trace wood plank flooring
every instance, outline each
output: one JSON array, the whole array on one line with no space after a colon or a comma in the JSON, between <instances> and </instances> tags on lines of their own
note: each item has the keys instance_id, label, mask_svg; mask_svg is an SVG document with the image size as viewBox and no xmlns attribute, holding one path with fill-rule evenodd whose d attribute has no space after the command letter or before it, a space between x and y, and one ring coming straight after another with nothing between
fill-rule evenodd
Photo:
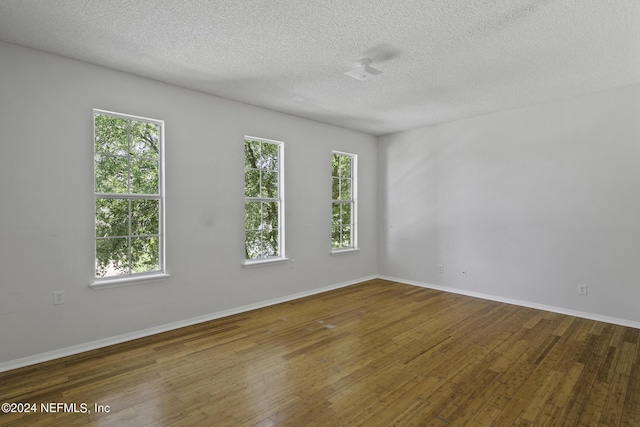
<instances>
[{"instance_id":1,"label":"wood plank flooring","mask_svg":"<svg viewBox=\"0 0 640 427\"><path fill-rule=\"evenodd\" d=\"M337 290L17 370L0 373L0 402L36 402L38 413L0 414L0 426L199 426L395 426L640 426L640 330L380 280L374 280ZM79 412L84 402L91 413L42 413L41 403L76 403ZM95 413L94 404L109 405L109 413Z\"/></svg>"}]
</instances>

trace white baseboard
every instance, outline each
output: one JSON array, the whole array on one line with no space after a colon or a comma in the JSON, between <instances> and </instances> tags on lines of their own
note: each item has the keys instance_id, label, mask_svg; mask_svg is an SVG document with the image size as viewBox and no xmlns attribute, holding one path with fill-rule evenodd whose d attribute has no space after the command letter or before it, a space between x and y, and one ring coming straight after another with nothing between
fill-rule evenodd
<instances>
[{"instance_id":1,"label":"white baseboard","mask_svg":"<svg viewBox=\"0 0 640 427\"><path fill-rule=\"evenodd\" d=\"M344 287L358 283L378 278L378 276L369 276L328 286L268 300L231 309L200 316L128 333L76 345L35 355L0 363L0 372L3 372L60 358L140 338L220 318L290 301Z\"/></svg>"},{"instance_id":2,"label":"white baseboard","mask_svg":"<svg viewBox=\"0 0 640 427\"><path fill-rule=\"evenodd\" d=\"M484 299L499 302L547 311L567 315L629 327L640 329L640 322L617 318L591 313L568 309L560 307L535 303L527 301L508 298L454 288L434 285L427 283L380 275L379 278L391 281L452 293Z\"/></svg>"}]
</instances>

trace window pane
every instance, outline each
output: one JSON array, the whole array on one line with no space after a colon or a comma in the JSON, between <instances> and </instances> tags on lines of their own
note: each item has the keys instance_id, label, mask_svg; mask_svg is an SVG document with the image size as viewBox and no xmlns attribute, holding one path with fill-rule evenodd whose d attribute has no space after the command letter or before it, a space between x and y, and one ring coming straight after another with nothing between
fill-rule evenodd
<instances>
[{"instance_id":1,"label":"window pane","mask_svg":"<svg viewBox=\"0 0 640 427\"><path fill-rule=\"evenodd\" d=\"M332 223L335 227L336 226L340 225L341 221L341 210L340 208L341 204L339 203L333 203L332 206Z\"/></svg>"},{"instance_id":2,"label":"window pane","mask_svg":"<svg viewBox=\"0 0 640 427\"><path fill-rule=\"evenodd\" d=\"M95 115L94 120L95 152L99 153L126 156L128 151L127 119L113 117L102 115Z\"/></svg>"},{"instance_id":3,"label":"window pane","mask_svg":"<svg viewBox=\"0 0 640 427\"><path fill-rule=\"evenodd\" d=\"M128 165L127 158L120 157L104 156L95 155L95 191L98 193L118 193L116 194L128 193Z\"/></svg>"},{"instance_id":4,"label":"window pane","mask_svg":"<svg viewBox=\"0 0 640 427\"><path fill-rule=\"evenodd\" d=\"M245 149L245 169L256 169L259 167L260 147L260 142L252 140L245 140L244 151Z\"/></svg>"},{"instance_id":5,"label":"window pane","mask_svg":"<svg viewBox=\"0 0 640 427\"><path fill-rule=\"evenodd\" d=\"M351 156L344 155L340 155L340 175L338 176L345 177L351 177L351 168L352 160Z\"/></svg>"},{"instance_id":6,"label":"window pane","mask_svg":"<svg viewBox=\"0 0 640 427\"><path fill-rule=\"evenodd\" d=\"M263 258L267 258L271 253L271 247L267 240L267 237L264 232L260 232L260 237L258 243L258 249L257 258L261 259Z\"/></svg>"},{"instance_id":7,"label":"window pane","mask_svg":"<svg viewBox=\"0 0 640 427\"><path fill-rule=\"evenodd\" d=\"M278 155L279 147L277 144L265 143L261 143L261 150L260 163L259 168L272 171L278 171Z\"/></svg>"},{"instance_id":8,"label":"window pane","mask_svg":"<svg viewBox=\"0 0 640 427\"><path fill-rule=\"evenodd\" d=\"M96 277L105 277L121 275L129 273L129 263L128 238L114 238L112 239L98 239L96 242Z\"/></svg>"},{"instance_id":9,"label":"window pane","mask_svg":"<svg viewBox=\"0 0 640 427\"><path fill-rule=\"evenodd\" d=\"M334 226L333 228L332 226L332 247L333 249L338 248L340 247L341 237L341 231L342 227L338 226Z\"/></svg>"},{"instance_id":10,"label":"window pane","mask_svg":"<svg viewBox=\"0 0 640 427\"><path fill-rule=\"evenodd\" d=\"M96 237L104 237L129 236L129 201L125 199L96 199Z\"/></svg>"},{"instance_id":11,"label":"window pane","mask_svg":"<svg viewBox=\"0 0 640 427\"><path fill-rule=\"evenodd\" d=\"M261 220L261 202L247 201L249 202L245 202L245 230L256 230L260 228Z\"/></svg>"},{"instance_id":12,"label":"window pane","mask_svg":"<svg viewBox=\"0 0 640 427\"><path fill-rule=\"evenodd\" d=\"M340 200L351 200L351 179L347 178L342 178L340 182Z\"/></svg>"},{"instance_id":13,"label":"window pane","mask_svg":"<svg viewBox=\"0 0 640 427\"><path fill-rule=\"evenodd\" d=\"M278 212L278 202L262 202L262 219L263 229L267 231L278 228L278 221L279 217Z\"/></svg>"},{"instance_id":14,"label":"window pane","mask_svg":"<svg viewBox=\"0 0 640 427\"><path fill-rule=\"evenodd\" d=\"M138 238L132 238L131 257L131 268L134 273L140 273L160 270L159 259L159 241L158 237L142 237Z\"/></svg>"},{"instance_id":15,"label":"window pane","mask_svg":"<svg viewBox=\"0 0 640 427\"><path fill-rule=\"evenodd\" d=\"M160 204L158 200L135 200L131 200L131 235L155 235L159 234L159 212Z\"/></svg>"},{"instance_id":16,"label":"window pane","mask_svg":"<svg viewBox=\"0 0 640 427\"><path fill-rule=\"evenodd\" d=\"M335 176L332 180L332 200L339 200L340 198L340 178L335 178Z\"/></svg>"},{"instance_id":17,"label":"window pane","mask_svg":"<svg viewBox=\"0 0 640 427\"><path fill-rule=\"evenodd\" d=\"M263 250L263 257L275 256L279 255L278 251L279 245L278 241L279 235L279 230L270 230L272 231L267 231L263 233L263 237L265 244Z\"/></svg>"},{"instance_id":18,"label":"window pane","mask_svg":"<svg viewBox=\"0 0 640 427\"><path fill-rule=\"evenodd\" d=\"M271 231L247 231L246 234L245 246L246 250L246 255L248 259L259 259L274 256L278 256L278 250L279 246L278 241L279 234L278 230L273 230Z\"/></svg>"},{"instance_id":19,"label":"window pane","mask_svg":"<svg viewBox=\"0 0 640 427\"><path fill-rule=\"evenodd\" d=\"M255 169L250 169L245 171L245 197L260 197L260 171Z\"/></svg>"},{"instance_id":20,"label":"window pane","mask_svg":"<svg viewBox=\"0 0 640 427\"><path fill-rule=\"evenodd\" d=\"M351 237L351 227L349 226L345 226L342 228L341 247L350 247L352 246Z\"/></svg>"},{"instance_id":21,"label":"window pane","mask_svg":"<svg viewBox=\"0 0 640 427\"><path fill-rule=\"evenodd\" d=\"M130 121L130 135L131 141L130 152L132 156L151 158L159 158L159 126L156 124L138 121Z\"/></svg>"},{"instance_id":22,"label":"window pane","mask_svg":"<svg viewBox=\"0 0 640 427\"><path fill-rule=\"evenodd\" d=\"M262 171L262 177L261 196L259 197L266 198L278 198L278 172L272 172Z\"/></svg>"},{"instance_id":23,"label":"window pane","mask_svg":"<svg viewBox=\"0 0 640 427\"><path fill-rule=\"evenodd\" d=\"M333 155L332 153L332 176L334 177L338 177L339 175L339 165L340 155L334 153Z\"/></svg>"},{"instance_id":24,"label":"window pane","mask_svg":"<svg viewBox=\"0 0 640 427\"><path fill-rule=\"evenodd\" d=\"M351 223L351 211L352 205L349 203L345 203L341 204L341 223L343 226L352 224Z\"/></svg>"},{"instance_id":25,"label":"window pane","mask_svg":"<svg viewBox=\"0 0 640 427\"><path fill-rule=\"evenodd\" d=\"M260 231L246 231L245 236L245 241L246 259L255 259L260 258L261 248L261 235Z\"/></svg>"},{"instance_id":26,"label":"window pane","mask_svg":"<svg viewBox=\"0 0 640 427\"><path fill-rule=\"evenodd\" d=\"M159 185L158 162L157 160L153 160L130 158L131 168L131 173L132 179L130 192L136 194L159 194Z\"/></svg>"}]
</instances>

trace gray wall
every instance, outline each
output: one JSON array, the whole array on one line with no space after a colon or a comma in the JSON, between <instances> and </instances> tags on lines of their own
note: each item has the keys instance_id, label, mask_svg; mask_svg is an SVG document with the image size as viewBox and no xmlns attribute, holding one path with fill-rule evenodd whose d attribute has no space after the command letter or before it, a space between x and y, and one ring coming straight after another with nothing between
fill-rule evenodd
<instances>
[{"instance_id":1,"label":"gray wall","mask_svg":"<svg viewBox=\"0 0 640 427\"><path fill-rule=\"evenodd\" d=\"M542 105L537 105L390 135L379 138L379 229L379 274L420 283L579 311L636 322L640 322L640 282L638 271L640 248L640 85ZM586 297L577 295L577 284L588 284L589 293ZM437 264L443 265L444 273L437 273ZM468 269L467 278L461 274L462 269Z\"/></svg>"},{"instance_id":2,"label":"gray wall","mask_svg":"<svg viewBox=\"0 0 640 427\"><path fill-rule=\"evenodd\" d=\"M0 44L0 296L0 363L180 321L372 276L377 273L376 185L377 145L372 136L202 94L119 72L7 44ZM166 132L167 256L170 278L162 282L93 291L88 285L93 279L93 152L92 139L93 107L102 109L165 120ZM249 269L242 268L244 221L243 135L282 140L285 146L287 256L296 260L295 269L286 264ZM337 257L330 256L331 150L351 152L359 155L360 252ZM53 307L52 291L65 290L66 304Z\"/></svg>"}]
</instances>

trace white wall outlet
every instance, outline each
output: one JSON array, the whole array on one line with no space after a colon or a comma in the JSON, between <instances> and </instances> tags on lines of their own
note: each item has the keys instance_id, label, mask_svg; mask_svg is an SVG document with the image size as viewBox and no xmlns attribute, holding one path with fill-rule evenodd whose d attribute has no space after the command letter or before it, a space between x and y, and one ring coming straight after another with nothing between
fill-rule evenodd
<instances>
[{"instance_id":1,"label":"white wall outlet","mask_svg":"<svg viewBox=\"0 0 640 427\"><path fill-rule=\"evenodd\" d=\"M64 291L62 290L58 291L54 291L53 294L53 305L60 305L64 304L65 300L65 298Z\"/></svg>"},{"instance_id":2,"label":"white wall outlet","mask_svg":"<svg viewBox=\"0 0 640 427\"><path fill-rule=\"evenodd\" d=\"M438 265L437 268L438 273L443 273L443 265Z\"/></svg>"},{"instance_id":3,"label":"white wall outlet","mask_svg":"<svg viewBox=\"0 0 640 427\"><path fill-rule=\"evenodd\" d=\"M293 269L295 268L295 259L291 259L290 262L290 268Z\"/></svg>"},{"instance_id":4,"label":"white wall outlet","mask_svg":"<svg viewBox=\"0 0 640 427\"><path fill-rule=\"evenodd\" d=\"M578 294L584 296L588 294L588 290L587 285L583 284L579 284L578 287Z\"/></svg>"},{"instance_id":5,"label":"white wall outlet","mask_svg":"<svg viewBox=\"0 0 640 427\"><path fill-rule=\"evenodd\" d=\"M468 273L467 269L465 268L466 269L462 269L461 272L462 276L467 277Z\"/></svg>"}]
</instances>

